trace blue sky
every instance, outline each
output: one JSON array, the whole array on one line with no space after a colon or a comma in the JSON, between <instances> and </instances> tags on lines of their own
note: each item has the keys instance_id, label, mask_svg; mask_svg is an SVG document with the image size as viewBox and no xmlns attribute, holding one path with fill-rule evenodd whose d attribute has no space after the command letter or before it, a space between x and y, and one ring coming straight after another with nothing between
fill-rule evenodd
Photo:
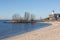
<instances>
[{"instance_id":1,"label":"blue sky","mask_svg":"<svg viewBox=\"0 0 60 40\"><path fill-rule=\"evenodd\" d=\"M55 12L60 12L60 0L0 0L0 19L11 19L11 16L14 14L21 14L19 15L24 16L24 13L25 11L30 12L30 13L35 15L37 19L40 17L44 18L49 16L48 15L48 13L49 15L54 8Z\"/></svg>"}]
</instances>

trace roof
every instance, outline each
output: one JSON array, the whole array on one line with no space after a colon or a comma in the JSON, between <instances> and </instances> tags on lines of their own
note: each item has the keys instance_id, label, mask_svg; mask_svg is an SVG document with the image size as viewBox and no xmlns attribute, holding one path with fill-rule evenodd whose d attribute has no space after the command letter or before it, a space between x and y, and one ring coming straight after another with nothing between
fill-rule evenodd
<instances>
[{"instance_id":1,"label":"roof","mask_svg":"<svg viewBox=\"0 0 60 40\"><path fill-rule=\"evenodd\" d=\"M60 14L60 13L53 13L56 14Z\"/></svg>"}]
</instances>

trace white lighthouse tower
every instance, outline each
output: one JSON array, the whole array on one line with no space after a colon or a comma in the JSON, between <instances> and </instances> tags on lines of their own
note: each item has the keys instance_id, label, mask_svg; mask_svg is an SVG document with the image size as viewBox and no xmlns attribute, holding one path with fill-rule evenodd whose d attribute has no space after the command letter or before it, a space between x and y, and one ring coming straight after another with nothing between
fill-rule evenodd
<instances>
[{"instance_id":1,"label":"white lighthouse tower","mask_svg":"<svg viewBox=\"0 0 60 40\"><path fill-rule=\"evenodd\" d=\"M52 10L52 14L54 14L54 10Z\"/></svg>"}]
</instances>

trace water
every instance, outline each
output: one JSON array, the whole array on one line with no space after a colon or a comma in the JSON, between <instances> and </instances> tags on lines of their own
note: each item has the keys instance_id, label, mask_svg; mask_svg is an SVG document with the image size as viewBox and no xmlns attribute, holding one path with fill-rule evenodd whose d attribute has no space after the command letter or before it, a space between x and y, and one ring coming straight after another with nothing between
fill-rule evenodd
<instances>
[{"instance_id":1,"label":"water","mask_svg":"<svg viewBox=\"0 0 60 40\"><path fill-rule=\"evenodd\" d=\"M28 32L41 28L51 25L52 24L44 23L36 23L32 24L30 23L26 24L22 23L17 24L7 23L2 23L7 20L0 20L0 39L6 38L12 36L19 34L25 33Z\"/></svg>"}]
</instances>

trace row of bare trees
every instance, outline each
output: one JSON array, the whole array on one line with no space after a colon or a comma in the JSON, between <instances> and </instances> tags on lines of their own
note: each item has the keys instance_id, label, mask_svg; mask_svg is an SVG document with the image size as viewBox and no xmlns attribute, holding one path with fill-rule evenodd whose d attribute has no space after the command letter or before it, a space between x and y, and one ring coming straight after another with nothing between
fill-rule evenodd
<instances>
[{"instance_id":1,"label":"row of bare trees","mask_svg":"<svg viewBox=\"0 0 60 40\"><path fill-rule=\"evenodd\" d=\"M35 17L34 15L27 12L25 12L25 14L23 18L18 14L14 14L12 17L12 20L15 21L19 22L24 21L26 22L30 21L34 21Z\"/></svg>"}]
</instances>

